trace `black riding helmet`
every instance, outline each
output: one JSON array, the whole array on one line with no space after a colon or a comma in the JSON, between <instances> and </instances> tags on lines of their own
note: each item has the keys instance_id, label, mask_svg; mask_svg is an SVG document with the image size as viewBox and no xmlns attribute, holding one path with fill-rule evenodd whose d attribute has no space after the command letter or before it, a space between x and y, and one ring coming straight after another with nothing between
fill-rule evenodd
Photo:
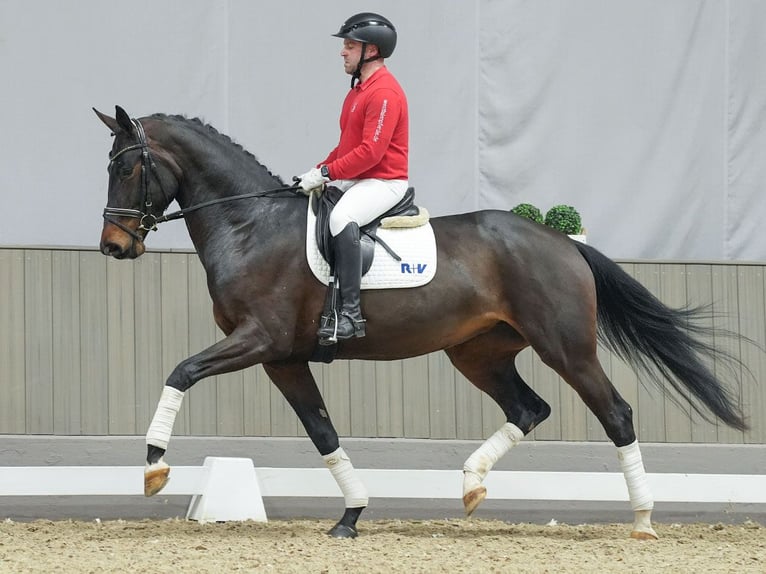
<instances>
[{"instance_id":1,"label":"black riding helmet","mask_svg":"<svg viewBox=\"0 0 766 574\"><path fill-rule=\"evenodd\" d=\"M397 33L392 23L381 15L369 12L357 14L347 19L340 28L339 32L332 36L366 43L375 44L379 50L381 58L387 58L391 56L395 48L397 39Z\"/></svg>"},{"instance_id":2,"label":"black riding helmet","mask_svg":"<svg viewBox=\"0 0 766 574\"><path fill-rule=\"evenodd\" d=\"M352 88L361 75L361 68L363 64L379 58L387 58L391 56L395 48L397 40L397 34L392 22L377 13L365 12L349 17L342 25L337 33L332 35L340 38L354 40L362 43L362 51L359 63L351 81ZM378 47L379 57L365 59L366 44L373 44Z\"/></svg>"}]
</instances>

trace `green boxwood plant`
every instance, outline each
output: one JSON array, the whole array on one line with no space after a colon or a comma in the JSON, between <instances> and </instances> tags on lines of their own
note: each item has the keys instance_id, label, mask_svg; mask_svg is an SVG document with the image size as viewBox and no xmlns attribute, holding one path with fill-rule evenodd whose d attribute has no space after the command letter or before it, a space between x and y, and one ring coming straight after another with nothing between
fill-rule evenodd
<instances>
[{"instance_id":1,"label":"green boxwood plant","mask_svg":"<svg viewBox=\"0 0 766 574\"><path fill-rule=\"evenodd\" d=\"M521 203L510 210L514 213L520 216L524 217L541 224L544 222L544 219L541 211L535 206L531 204L527 203Z\"/></svg>"},{"instance_id":2,"label":"green boxwood plant","mask_svg":"<svg viewBox=\"0 0 766 574\"><path fill-rule=\"evenodd\" d=\"M546 214L544 221L545 225L558 230L569 235L577 235L581 233L582 229L582 223L580 214L574 207L566 205L555 205Z\"/></svg>"}]
</instances>

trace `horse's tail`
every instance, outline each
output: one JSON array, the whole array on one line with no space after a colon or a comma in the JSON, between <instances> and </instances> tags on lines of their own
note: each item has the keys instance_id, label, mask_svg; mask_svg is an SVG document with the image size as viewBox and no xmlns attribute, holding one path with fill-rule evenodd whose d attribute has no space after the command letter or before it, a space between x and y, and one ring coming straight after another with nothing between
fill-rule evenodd
<instances>
[{"instance_id":1,"label":"horse's tail","mask_svg":"<svg viewBox=\"0 0 766 574\"><path fill-rule=\"evenodd\" d=\"M711 370L701 360L702 356L711 357L727 365L733 372L744 367L741 361L705 342L701 338L723 333L719 328L702 326L698 322L705 308L688 308L676 309L666 306L613 261L592 247L577 242L577 248L589 265L595 279L597 299L598 337L603 344L619 357L648 374L654 383L663 388L663 380L667 380L681 396L687 396L685 390L729 426L741 430L747 429L747 425L733 393L722 385ZM696 401L691 400L692 407L709 421L709 416L700 409Z\"/></svg>"}]
</instances>

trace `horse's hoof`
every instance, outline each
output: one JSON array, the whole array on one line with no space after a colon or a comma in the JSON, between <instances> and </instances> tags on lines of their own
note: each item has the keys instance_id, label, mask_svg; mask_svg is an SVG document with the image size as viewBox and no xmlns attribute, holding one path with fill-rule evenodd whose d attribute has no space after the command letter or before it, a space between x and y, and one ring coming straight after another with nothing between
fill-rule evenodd
<instances>
[{"instance_id":1,"label":"horse's hoof","mask_svg":"<svg viewBox=\"0 0 766 574\"><path fill-rule=\"evenodd\" d=\"M480 486L463 495L463 500L466 516L470 516L486 497L486 487Z\"/></svg>"},{"instance_id":2,"label":"horse's hoof","mask_svg":"<svg viewBox=\"0 0 766 574\"><path fill-rule=\"evenodd\" d=\"M633 530L630 535L631 538L639 540L658 540L658 536L654 530L650 528L649 531L643 531Z\"/></svg>"},{"instance_id":3,"label":"horse's hoof","mask_svg":"<svg viewBox=\"0 0 766 574\"><path fill-rule=\"evenodd\" d=\"M145 471L144 482L144 493L146 497L150 497L161 491L169 481L169 476L170 468L167 464L160 460L158 462L148 466Z\"/></svg>"},{"instance_id":4,"label":"horse's hoof","mask_svg":"<svg viewBox=\"0 0 766 574\"><path fill-rule=\"evenodd\" d=\"M643 510L635 510L633 528L630 537L638 540L657 540L658 536L652 527L651 520L651 509L647 509Z\"/></svg>"},{"instance_id":5,"label":"horse's hoof","mask_svg":"<svg viewBox=\"0 0 766 574\"><path fill-rule=\"evenodd\" d=\"M329 531L328 530L328 535L334 538L344 539L348 538L355 539L358 535L357 530L353 527L338 523Z\"/></svg>"}]
</instances>

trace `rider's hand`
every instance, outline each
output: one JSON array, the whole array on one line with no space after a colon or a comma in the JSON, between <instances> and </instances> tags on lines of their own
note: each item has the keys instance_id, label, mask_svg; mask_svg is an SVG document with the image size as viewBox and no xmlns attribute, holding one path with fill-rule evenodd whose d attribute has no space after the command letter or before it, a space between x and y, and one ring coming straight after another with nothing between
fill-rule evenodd
<instances>
[{"instance_id":1,"label":"rider's hand","mask_svg":"<svg viewBox=\"0 0 766 574\"><path fill-rule=\"evenodd\" d=\"M329 181L329 178L325 177L318 168L314 168L300 176L300 186L304 191L309 192L317 188L321 188L325 183Z\"/></svg>"}]
</instances>

